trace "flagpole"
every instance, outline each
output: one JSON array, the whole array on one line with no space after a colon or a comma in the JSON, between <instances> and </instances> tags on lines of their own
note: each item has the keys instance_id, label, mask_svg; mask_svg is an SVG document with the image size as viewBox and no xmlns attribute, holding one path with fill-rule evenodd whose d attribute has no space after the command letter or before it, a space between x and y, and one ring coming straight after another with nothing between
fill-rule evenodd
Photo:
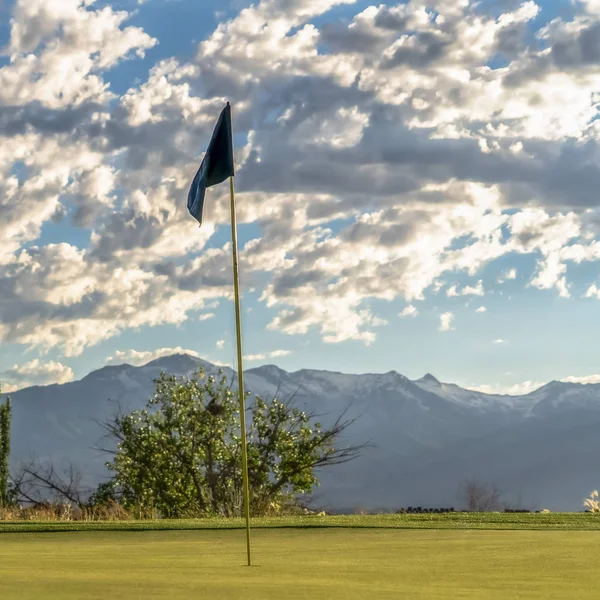
<instances>
[{"instance_id":1,"label":"flagpole","mask_svg":"<svg viewBox=\"0 0 600 600\"><path fill-rule=\"evenodd\" d=\"M230 104L228 101L225 109L221 112L204 157L188 192L187 209L201 226L206 188L225 182L228 176L230 180L232 243L237 349L238 385L242 450L242 459L244 507L246 526L247 556L248 566L251 566L250 523L250 499L248 475L247 440L244 385L243 380L243 362L241 332L241 317L236 215L235 204L234 173L235 175L233 141Z\"/></svg>"},{"instance_id":2,"label":"flagpole","mask_svg":"<svg viewBox=\"0 0 600 600\"><path fill-rule=\"evenodd\" d=\"M247 564L251 567L250 522L249 491L247 449L247 440L245 414L245 398L243 378L243 364L241 330L241 317L237 237L237 226L235 204L235 196L234 177L230 176L231 217L233 261L233 267L235 303L238 379L238 387L240 411L240 422L242 446L242 459L244 506L246 529L247 555Z\"/></svg>"}]
</instances>

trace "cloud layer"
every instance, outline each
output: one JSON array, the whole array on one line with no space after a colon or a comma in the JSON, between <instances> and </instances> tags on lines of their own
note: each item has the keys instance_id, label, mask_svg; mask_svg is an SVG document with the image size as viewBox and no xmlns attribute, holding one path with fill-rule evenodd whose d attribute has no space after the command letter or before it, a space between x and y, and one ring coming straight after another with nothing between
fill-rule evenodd
<instances>
[{"instance_id":1,"label":"cloud layer","mask_svg":"<svg viewBox=\"0 0 600 600\"><path fill-rule=\"evenodd\" d=\"M542 4L509 2L501 16L487 14L475 3L462 0L420 0L365 8L345 23L327 17L328 10L353 0L261 0L221 25L197 46L195 59L188 63L170 57L155 64L146 78L119 96L109 86L111 68L144 55L160 41L128 23L129 13L89 0L16 0L5 64L0 72L0 340L70 357L132 328L183 323L190 317L208 319L221 301L231 299L230 247L204 248L228 217L226 190L215 188L208 193L205 225L199 231L184 211L187 187L199 161L198 144L209 137L216 116L226 99L233 104L237 146L239 222L256 225L260 233L241 249L243 286L260 285L262 303L271 312L270 329L294 336L316 331L326 344L354 340L371 345L386 322L372 307L372 301L407 301L402 316L418 316L415 303L433 292L443 276L447 297L486 294L480 273L492 261L511 255L532 255L537 264L526 285L570 297L569 267L600 259L597 231L600 126L590 92L600 90L600 10L594 1L580 3L572 20L556 18L531 34L532 23L544 13ZM43 229L64 222L89 236L86 244L41 243ZM443 313L439 330L452 329L452 313ZM472 278L468 284L453 283L456 273ZM515 280L517 271L509 268L499 279ZM587 297L600 297L592 280Z\"/></svg>"}]
</instances>

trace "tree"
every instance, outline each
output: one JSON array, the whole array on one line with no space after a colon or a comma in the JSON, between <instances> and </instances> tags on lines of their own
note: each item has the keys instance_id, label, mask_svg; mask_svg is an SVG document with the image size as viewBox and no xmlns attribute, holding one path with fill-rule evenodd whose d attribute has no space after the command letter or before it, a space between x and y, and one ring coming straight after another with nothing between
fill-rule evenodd
<instances>
[{"instance_id":1,"label":"tree","mask_svg":"<svg viewBox=\"0 0 600 600\"><path fill-rule=\"evenodd\" d=\"M6 506L10 503L9 472L10 438L11 410L11 403L10 398L7 398L4 404L0 404L0 507Z\"/></svg>"},{"instance_id":2,"label":"tree","mask_svg":"<svg viewBox=\"0 0 600 600\"><path fill-rule=\"evenodd\" d=\"M490 512L502 510L501 492L496 487L474 479L470 479L463 483L461 491L462 497L468 511L471 512Z\"/></svg>"},{"instance_id":3,"label":"tree","mask_svg":"<svg viewBox=\"0 0 600 600\"><path fill-rule=\"evenodd\" d=\"M85 490L82 484L83 477L80 471L69 461L58 468L50 461L44 461L33 459L26 463L21 463L12 478L13 488L13 495L19 502L36 505L40 504L69 505L84 509L86 503L85 498L89 495L89 491Z\"/></svg>"},{"instance_id":4,"label":"tree","mask_svg":"<svg viewBox=\"0 0 600 600\"><path fill-rule=\"evenodd\" d=\"M199 371L188 379L162 374L156 382L155 392L145 408L128 414L118 414L104 425L109 438L116 442L116 450L103 449L114 456L105 466L115 474L98 492L94 498L118 498L125 506L158 510L163 517L180 517L186 515L241 515L243 507L239 407L236 393L232 392L222 371L216 379ZM365 446L337 447L340 434L354 422L342 415L327 429L317 422L315 413L306 413L293 405L293 400L284 403L276 397L269 401L257 396L249 405L248 460L252 514L263 514L295 499L298 494L309 494L318 483L315 468L344 463L356 457Z\"/></svg>"}]
</instances>

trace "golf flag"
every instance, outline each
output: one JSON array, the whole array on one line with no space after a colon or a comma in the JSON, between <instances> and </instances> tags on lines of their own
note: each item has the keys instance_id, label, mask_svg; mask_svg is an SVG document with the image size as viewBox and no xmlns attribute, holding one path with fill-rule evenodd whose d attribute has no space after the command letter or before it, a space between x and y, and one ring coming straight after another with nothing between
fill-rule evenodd
<instances>
[{"instance_id":1,"label":"golf flag","mask_svg":"<svg viewBox=\"0 0 600 600\"><path fill-rule=\"evenodd\" d=\"M241 314L241 310L237 236L237 224L235 202L234 166L231 109L229 101L219 117L206 153L189 191L187 206L190 213L201 225L205 193L206 188L219 184L229 178L230 185L233 277L235 306L238 378L238 390L240 409L240 425L242 445L242 464L245 520L246 528L247 565L251 567L250 518L250 497L249 488L245 399L244 389Z\"/></svg>"},{"instance_id":2,"label":"golf flag","mask_svg":"<svg viewBox=\"0 0 600 600\"><path fill-rule=\"evenodd\" d=\"M203 212L205 193L207 188L221 183L234 174L234 164L231 117L231 108L228 102L220 115L205 155L198 171L192 182L188 195L187 207L191 215L201 224Z\"/></svg>"}]
</instances>

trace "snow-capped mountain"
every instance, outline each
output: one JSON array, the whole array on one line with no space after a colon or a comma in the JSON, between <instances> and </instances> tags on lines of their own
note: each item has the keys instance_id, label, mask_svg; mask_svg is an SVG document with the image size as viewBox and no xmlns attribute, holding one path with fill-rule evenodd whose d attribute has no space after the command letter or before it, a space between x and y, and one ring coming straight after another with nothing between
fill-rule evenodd
<instances>
[{"instance_id":1,"label":"snow-capped mountain","mask_svg":"<svg viewBox=\"0 0 600 600\"><path fill-rule=\"evenodd\" d=\"M313 370L288 372L271 365L245 371L246 388L255 394L290 398L305 407L333 419L346 409L346 417L358 419L345 434L344 443L372 443L358 460L320 472L322 484L315 495L313 503L331 509L350 511L359 508L388 510L410 505L435 506L460 504L459 487L464 480L473 477L500 487L507 500L526 508L581 510L583 498L600 485L600 385L553 382L525 396L488 395L438 381L432 374L412 381L396 372L356 375ZM33 457L52 459L57 465L69 459L84 472L90 485L106 478L105 456L93 448L105 445L101 424L118 409L128 411L144 406L153 391L153 380L163 371L183 376L201 367L214 374L219 367L187 355L172 355L136 368L130 365L106 366L73 383L29 388L13 393L13 463ZM236 373L225 367L225 374L232 379Z\"/></svg>"}]
</instances>

